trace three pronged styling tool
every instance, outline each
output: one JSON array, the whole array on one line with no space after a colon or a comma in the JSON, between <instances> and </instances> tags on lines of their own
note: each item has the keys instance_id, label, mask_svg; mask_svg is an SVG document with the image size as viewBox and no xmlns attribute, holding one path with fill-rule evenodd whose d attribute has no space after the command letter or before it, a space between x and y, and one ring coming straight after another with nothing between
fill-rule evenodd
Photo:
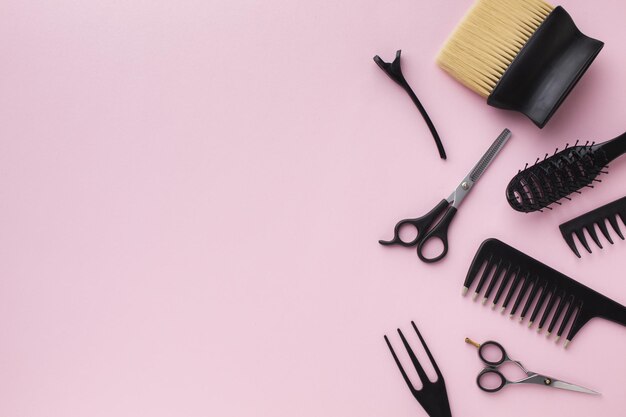
<instances>
[{"instance_id":1,"label":"three pronged styling tool","mask_svg":"<svg viewBox=\"0 0 626 417\"><path fill-rule=\"evenodd\" d=\"M599 248L603 248L595 229L596 224L610 245L614 243L606 225L606 219L619 237L624 241L624 236L618 225L617 217L621 218L622 223L626 226L626 196L617 200L593 210L564 223L559 226L562 235L568 245L575 254L581 259L581 256L574 241L573 235L576 235L579 241L588 252L592 253L583 230L586 230L589 235Z\"/></svg>"},{"instance_id":2,"label":"three pronged styling tool","mask_svg":"<svg viewBox=\"0 0 626 417\"><path fill-rule=\"evenodd\" d=\"M511 207L517 211L524 212L543 211L543 208L552 210L551 204L562 204L559 200L563 198L571 200L568 196L573 193L581 194L580 189L587 187L593 188L592 182L602 182L595 177L602 173L607 173L608 164L626 152L626 133L611 140L598 144L592 143L578 146L578 141L572 148L567 145L565 149L560 152L556 151L550 158L547 153L542 162L539 157L532 167L527 166L511 179L506 190L506 197Z\"/></svg>"},{"instance_id":3,"label":"three pronged styling tool","mask_svg":"<svg viewBox=\"0 0 626 417\"><path fill-rule=\"evenodd\" d=\"M483 271L474 290L474 300L486 288L482 299L483 305L487 302L500 282L492 302L492 309L500 302L507 287L508 291L504 298L501 309L503 314L517 292L517 296L510 311L510 317L514 318L521 306L522 301L526 299L520 314L521 323L530 312L530 308L534 305L529 321L529 328L539 317L539 313L543 310L538 326L538 331L542 330L551 316L547 331L548 336L559 326L557 332L557 342L565 330L569 327L564 348L588 321L595 317L600 317L626 326L626 307L587 287L510 246L496 239L487 239L480 246L470 266L463 288L463 296L467 293L481 270Z\"/></svg>"},{"instance_id":4,"label":"three pronged styling tool","mask_svg":"<svg viewBox=\"0 0 626 417\"><path fill-rule=\"evenodd\" d=\"M388 337L384 336L385 341L402 376L414 397L419 403L430 417L451 417L451 412L445 383L444 378L435 361L427 345L418 329L412 320L411 324L419 339L428 357L437 376L437 380L433 382L429 379L427 375L401 330L397 329L400 338L418 375L422 385L422 389L416 389L413 385L402 365L391 344Z\"/></svg>"}]
</instances>

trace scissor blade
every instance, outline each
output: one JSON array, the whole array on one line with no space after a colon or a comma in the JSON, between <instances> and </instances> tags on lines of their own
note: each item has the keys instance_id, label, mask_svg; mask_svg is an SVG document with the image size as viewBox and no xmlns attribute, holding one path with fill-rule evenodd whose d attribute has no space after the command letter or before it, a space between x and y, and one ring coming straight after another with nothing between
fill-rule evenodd
<instances>
[{"instance_id":1,"label":"scissor blade","mask_svg":"<svg viewBox=\"0 0 626 417\"><path fill-rule=\"evenodd\" d=\"M476 182L482 175L486 169L504 146L507 142L511 136L511 131L505 128L500 135L499 135L469 174L469 178L470 178L472 182Z\"/></svg>"},{"instance_id":2,"label":"scissor blade","mask_svg":"<svg viewBox=\"0 0 626 417\"><path fill-rule=\"evenodd\" d=\"M589 394L596 395L600 395L600 393L594 391L583 387L578 385L573 384L562 381L557 380L553 380L551 385L552 387L562 389L574 391Z\"/></svg>"}]
</instances>

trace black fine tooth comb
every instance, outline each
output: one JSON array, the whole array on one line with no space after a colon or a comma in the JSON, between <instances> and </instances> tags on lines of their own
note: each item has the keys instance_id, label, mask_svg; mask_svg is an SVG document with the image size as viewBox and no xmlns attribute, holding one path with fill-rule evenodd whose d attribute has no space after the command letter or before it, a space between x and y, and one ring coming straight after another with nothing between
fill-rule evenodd
<instances>
[{"instance_id":1,"label":"black fine tooth comb","mask_svg":"<svg viewBox=\"0 0 626 417\"><path fill-rule=\"evenodd\" d=\"M603 248L595 229L596 225L610 244L614 243L606 225L607 220L617 235L624 241L624 236L618 224L617 217L621 218L622 223L626 226L626 196L613 202L600 207L566 222L560 225L559 228L564 239L573 252L581 259L581 256L574 241L573 235L576 235L579 241L588 252L592 253L591 249L587 241L583 230L587 231L589 235L599 248Z\"/></svg>"},{"instance_id":2,"label":"black fine tooth comb","mask_svg":"<svg viewBox=\"0 0 626 417\"><path fill-rule=\"evenodd\" d=\"M423 387L419 390L415 389L399 360L386 334L384 338L396 364L398 367L402 376L413 395L430 417L451 417L451 412L444 379L435 361L419 331L413 321L411 321L412 326L420 340L425 351L437 375L437 381L431 382L400 329L397 329L399 336L422 383Z\"/></svg>"},{"instance_id":3,"label":"black fine tooth comb","mask_svg":"<svg viewBox=\"0 0 626 417\"><path fill-rule=\"evenodd\" d=\"M481 245L473 260L464 283L463 294L465 295L481 270L485 267L475 290L476 299L489 278L491 279L484 296L483 303L487 301L491 290L500 283L492 304L493 309L507 292L500 311L504 312L517 295L509 316L513 318L525 300L520 316L521 323L530 312L529 327L539 319L538 329L539 333L547 324L548 337L557 328L557 342L569 326L564 347L568 344L586 323L594 317L600 317L626 326L626 307L591 289L538 261L518 250L496 239L487 239Z\"/></svg>"},{"instance_id":4,"label":"black fine tooth comb","mask_svg":"<svg viewBox=\"0 0 626 417\"><path fill-rule=\"evenodd\" d=\"M511 207L517 211L524 212L543 211L543 209L551 209L550 204L562 204L558 201L564 198L569 200L568 194L580 193L580 189L586 187L593 188L592 182L602 182L595 177L603 173L608 173L605 169L610 162L626 152L626 133L625 133L609 141L597 144L587 142L585 145L568 147L559 152L555 151L549 158L547 153L540 163L541 158L537 158L533 166L527 166L511 179L506 190L506 197Z\"/></svg>"}]
</instances>

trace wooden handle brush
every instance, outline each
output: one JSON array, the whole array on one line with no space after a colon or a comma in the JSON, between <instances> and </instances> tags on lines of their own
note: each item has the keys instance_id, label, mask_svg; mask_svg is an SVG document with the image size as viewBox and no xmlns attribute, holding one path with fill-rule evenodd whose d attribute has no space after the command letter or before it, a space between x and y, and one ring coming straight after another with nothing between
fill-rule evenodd
<instances>
[{"instance_id":1,"label":"wooden handle brush","mask_svg":"<svg viewBox=\"0 0 626 417\"><path fill-rule=\"evenodd\" d=\"M437 64L464 85L487 99L489 105L499 108L518 111L529 117L538 127L543 128L547 122L587 69L602 48L604 44L581 33L567 12L561 6L555 7L541 0L478 0L459 25L441 50L437 58Z\"/></svg>"}]
</instances>

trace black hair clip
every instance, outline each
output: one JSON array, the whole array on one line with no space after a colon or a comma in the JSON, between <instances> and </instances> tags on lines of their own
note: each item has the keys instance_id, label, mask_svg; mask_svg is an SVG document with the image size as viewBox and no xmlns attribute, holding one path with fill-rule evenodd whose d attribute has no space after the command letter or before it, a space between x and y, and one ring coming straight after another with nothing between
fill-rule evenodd
<instances>
[{"instance_id":1,"label":"black hair clip","mask_svg":"<svg viewBox=\"0 0 626 417\"><path fill-rule=\"evenodd\" d=\"M446 158L446 154L438 134L431 120L426 111L409 85L402 74L400 62L401 50L396 51L396 57L392 63L385 63L377 54L373 59L377 64L387 75L404 89L409 95L421 114L427 125L434 139L439 152L440 157L445 160Z\"/></svg>"}]
</instances>

